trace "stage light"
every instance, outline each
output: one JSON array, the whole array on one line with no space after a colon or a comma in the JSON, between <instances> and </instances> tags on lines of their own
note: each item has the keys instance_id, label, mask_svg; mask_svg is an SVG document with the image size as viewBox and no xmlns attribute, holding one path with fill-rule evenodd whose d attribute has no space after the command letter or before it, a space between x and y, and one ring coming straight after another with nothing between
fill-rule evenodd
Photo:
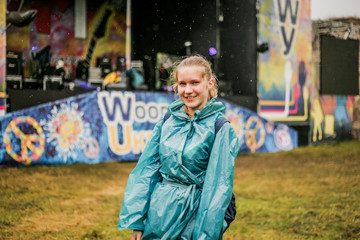
<instances>
[{"instance_id":1,"label":"stage light","mask_svg":"<svg viewBox=\"0 0 360 240\"><path fill-rule=\"evenodd\" d=\"M192 42L190 41L186 41L184 44L185 47L189 47L192 46Z\"/></svg>"},{"instance_id":2,"label":"stage light","mask_svg":"<svg viewBox=\"0 0 360 240\"><path fill-rule=\"evenodd\" d=\"M191 41L186 41L184 44L184 45L186 49L186 54L188 57L191 53L191 49L192 43Z\"/></svg>"},{"instance_id":3,"label":"stage light","mask_svg":"<svg viewBox=\"0 0 360 240\"><path fill-rule=\"evenodd\" d=\"M209 49L209 55L211 55L212 56L217 54L217 50L215 48L211 47Z\"/></svg>"}]
</instances>

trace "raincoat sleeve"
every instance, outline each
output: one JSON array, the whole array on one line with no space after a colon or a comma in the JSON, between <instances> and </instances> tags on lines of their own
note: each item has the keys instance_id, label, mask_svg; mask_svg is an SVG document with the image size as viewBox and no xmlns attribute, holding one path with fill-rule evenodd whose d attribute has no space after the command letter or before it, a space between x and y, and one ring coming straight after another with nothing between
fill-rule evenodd
<instances>
[{"instance_id":1,"label":"raincoat sleeve","mask_svg":"<svg viewBox=\"0 0 360 240\"><path fill-rule=\"evenodd\" d=\"M221 239L226 226L224 224L224 218L225 212L231 200L233 187L234 163L239 150L239 141L235 132L230 123L225 123L216 135L210 156L204 183L200 202L196 218L195 229L193 233L193 239L203 240L204 239Z\"/></svg>"},{"instance_id":2,"label":"raincoat sleeve","mask_svg":"<svg viewBox=\"0 0 360 240\"><path fill-rule=\"evenodd\" d=\"M146 146L136 166L129 176L119 216L118 227L119 230L130 229L143 231L146 217L149 206L150 199L154 186L161 180L161 176L159 172L161 165L159 155L159 143L161 134L162 120L160 120L156 125Z\"/></svg>"}]
</instances>

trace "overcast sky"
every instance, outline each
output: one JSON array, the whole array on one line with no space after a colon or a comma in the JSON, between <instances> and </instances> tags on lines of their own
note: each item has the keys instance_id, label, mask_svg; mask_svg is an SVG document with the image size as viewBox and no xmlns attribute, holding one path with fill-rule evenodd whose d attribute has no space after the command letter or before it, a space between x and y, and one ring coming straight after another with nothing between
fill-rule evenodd
<instances>
[{"instance_id":1,"label":"overcast sky","mask_svg":"<svg viewBox=\"0 0 360 240\"><path fill-rule=\"evenodd\" d=\"M360 0L311 0L311 17L313 20L322 19L326 19L334 17L352 17L354 16L360 18Z\"/></svg>"}]
</instances>

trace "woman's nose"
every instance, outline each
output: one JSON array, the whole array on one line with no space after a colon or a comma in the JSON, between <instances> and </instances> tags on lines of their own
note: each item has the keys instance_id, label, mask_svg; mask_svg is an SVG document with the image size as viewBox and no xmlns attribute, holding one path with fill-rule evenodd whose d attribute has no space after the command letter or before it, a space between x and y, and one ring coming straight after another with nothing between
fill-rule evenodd
<instances>
[{"instance_id":1,"label":"woman's nose","mask_svg":"<svg viewBox=\"0 0 360 240\"><path fill-rule=\"evenodd\" d=\"M190 85L186 85L185 90L186 93L191 93L192 91L192 89Z\"/></svg>"}]
</instances>

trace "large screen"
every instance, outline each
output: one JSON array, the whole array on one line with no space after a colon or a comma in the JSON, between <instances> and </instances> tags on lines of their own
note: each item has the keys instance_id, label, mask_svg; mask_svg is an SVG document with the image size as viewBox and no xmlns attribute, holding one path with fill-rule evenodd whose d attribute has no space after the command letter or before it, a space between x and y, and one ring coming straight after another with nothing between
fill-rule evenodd
<instances>
[{"instance_id":1,"label":"large screen","mask_svg":"<svg viewBox=\"0 0 360 240\"><path fill-rule=\"evenodd\" d=\"M350 39L339 39L332 36L325 35L321 35L320 40L320 94L339 95L359 95L359 41Z\"/></svg>"}]
</instances>

